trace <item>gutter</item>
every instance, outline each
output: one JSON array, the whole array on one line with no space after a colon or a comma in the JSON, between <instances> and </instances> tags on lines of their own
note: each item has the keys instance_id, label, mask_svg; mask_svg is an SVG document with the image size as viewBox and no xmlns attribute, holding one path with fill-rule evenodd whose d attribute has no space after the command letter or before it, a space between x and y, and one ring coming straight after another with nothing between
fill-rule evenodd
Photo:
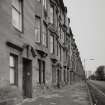
<instances>
[{"instance_id":1,"label":"gutter","mask_svg":"<svg viewBox=\"0 0 105 105\"><path fill-rule=\"evenodd\" d=\"M91 92L89 88L88 82L86 80L87 90L88 88L88 93L90 105L94 105L92 98Z\"/></svg>"}]
</instances>

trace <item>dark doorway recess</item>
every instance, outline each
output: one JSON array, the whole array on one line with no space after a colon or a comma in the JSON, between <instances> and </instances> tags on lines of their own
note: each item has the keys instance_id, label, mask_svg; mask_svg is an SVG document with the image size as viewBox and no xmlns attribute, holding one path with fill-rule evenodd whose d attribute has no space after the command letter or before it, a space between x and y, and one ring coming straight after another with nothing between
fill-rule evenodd
<instances>
[{"instance_id":1,"label":"dark doorway recess","mask_svg":"<svg viewBox=\"0 0 105 105\"><path fill-rule=\"evenodd\" d=\"M28 59L24 58L23 59L23 94L24 98L32 98L32 61Z\"/></svg>"}]
</instances>

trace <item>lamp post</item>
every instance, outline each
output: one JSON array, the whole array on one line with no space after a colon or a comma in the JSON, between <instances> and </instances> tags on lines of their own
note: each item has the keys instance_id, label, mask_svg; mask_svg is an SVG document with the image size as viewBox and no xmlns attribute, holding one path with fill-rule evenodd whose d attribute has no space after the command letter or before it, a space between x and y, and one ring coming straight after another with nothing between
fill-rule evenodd
<instances>
[{"instance_id":1,"label":"lamp post","mask_svg":"<svg viewBox=\"0 0 105 105\"><path fill-rule=\"evenodd\" d=\"M86 61L91 60L96 60L92 58L90 59L84 59L84 68L85 74L85 78L87 78L86 67Z\"/></svg>"}]
</instances>

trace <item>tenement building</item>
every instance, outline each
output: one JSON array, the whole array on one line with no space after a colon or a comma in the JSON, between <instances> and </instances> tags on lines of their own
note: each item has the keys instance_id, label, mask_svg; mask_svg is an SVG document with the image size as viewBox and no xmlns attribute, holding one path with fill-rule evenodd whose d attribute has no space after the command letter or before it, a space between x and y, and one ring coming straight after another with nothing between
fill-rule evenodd
<instances>
[{"instance_id":1,"label":"tenement building","mask_svg":"<svg viewBox=\"0 0 105 105\"><path fill-rule=\"evenodd\" d=\"M70 65L71 69L70 67L70 78L71 78L70 82L72 83L73 82L77 82L85 79L85 74L82 62L80 57L80 53L79 53L74 37L73 39L73 34L71 28L70 31L71 34L69 35L71 35L70 40L71 47L69 48L71 49L70 52L70 59L71 57L70 62L71 62Z\"/></svg>"},{"instance_id":2,"label":"tenement building","mask_svg":"<svg viewBox=\"0 0 105 105\"><path fill-rule=\"evenodd\" d=\"M79 67L76 68L72 65L74 65L76 61L74 61L75 57L74 53L73 52L75 48L74 48L72 52L72 48L76 46L71 41L73 35L69 26L70 22L70 20L67 16L67 9L64 5L63 0L0 0L0 15L1 13L0 22L0 89L4 91L8 91L8 93L15 92L14 98L15 96L16 98L16 93L24 98L30 98L38 95L43 93L45 91L50 88L58 87L59 88L66 85L66 84L70 84L70 80L72 79L73 81L73 75L72 77L70 73L74 71L73 68L77 71L83 71L82 64L79 57L78 56L78 61L80 64L78 63Z\"/></svg>"}]
</instances>

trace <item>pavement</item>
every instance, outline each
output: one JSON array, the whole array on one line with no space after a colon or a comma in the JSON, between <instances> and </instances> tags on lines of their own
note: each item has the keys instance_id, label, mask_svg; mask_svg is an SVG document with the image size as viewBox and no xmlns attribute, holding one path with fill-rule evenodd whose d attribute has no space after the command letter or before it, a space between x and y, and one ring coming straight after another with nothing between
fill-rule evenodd
<instances>
[{"instance_id":1,"label":"pavement","mask_svg":"<svg viewBox=\"0 0 105 105\"><path fill-rule=\"evenodd\" d=\"M87 86L85 82L81 82L73 84L70 86L68 86L61 89L56 89L52 91L47 94L31 99L23 100L25 101L21 104L24 105L90 105L89 99L88 90Z\"/></svg>"}]
</instances>

